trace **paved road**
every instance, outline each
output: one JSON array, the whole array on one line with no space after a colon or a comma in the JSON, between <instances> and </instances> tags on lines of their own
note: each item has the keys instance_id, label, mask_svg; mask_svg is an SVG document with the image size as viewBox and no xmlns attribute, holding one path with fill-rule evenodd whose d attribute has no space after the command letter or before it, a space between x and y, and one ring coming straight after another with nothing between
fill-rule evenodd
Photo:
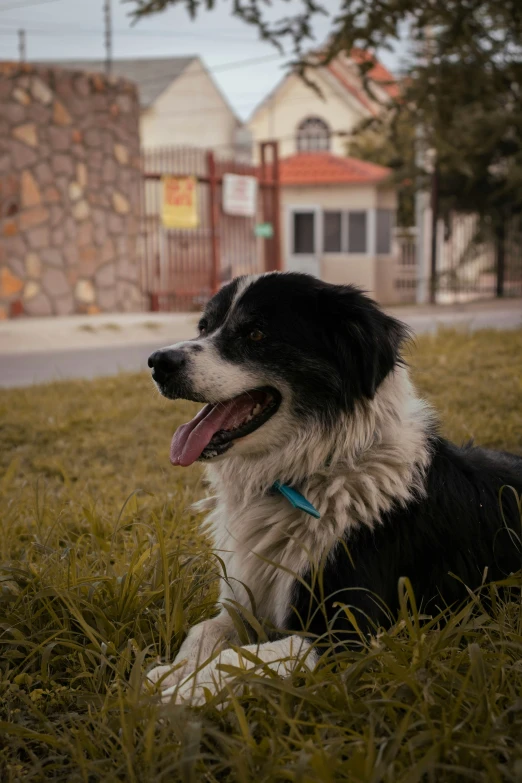
<instances>
[{"instance_id":1,"label":"paved road","mask_svg":"<svg viewBox=\"0 0 522 783\"><path fill-rule=\"evenodd\" d=\"M10 350L0 351L0 387L19 387L56 380L74 378L90 378L114 375L122 371L138 371L146 369L148 355L160 346L184 339L195 332L192 322L185 324L182 320L175 329L170 324L166 328L169 338L161 332L137 339L137 332L128 334L129 342L125 344L125 334L118 336L118 343L104 344L108 337L92 337L100 343L93 346L80 345L55 349L45 345L36 351L18 350L10 341ZM474 330L485 328L510 329L522 327L522 310L519 303L486 309L473 308L464 312L439 309L431 309L420 313L418 309L409 312L404 308L394 314L409 324L415 333L434 333L441 327ZM57 339L56 335L51 344L56 345Z\"/></svg>"},{"instance_id":2,"label":"paved road","mask_svg":"<svg viewBox=\"0 0 522 783\"><path fill-rule=\"evenodd\" d=\"M0 387L18 387L64 379L91 378L114 375L126 371L138 371L147 369L147 357L162 344L157 340L148 344L72 349L44 352L26 352L18 354L0 355Z\"/></svg>"},{"instance_id":3,"label":"paved road","mask_svg":"<svg viewBox=\"0 0 522 783\"><path fill-rule=\"evenodd\" d=\"M483 329L491 329L508 330L522 327L522 309L518 307L503 309L481 310L462 312L444 312L421 314L417 313L409 315L401 313L402 320L406 322L416 334L429 333L435 333L441 328L465 329L472 331Z\"/></svg>"}]
</instances>

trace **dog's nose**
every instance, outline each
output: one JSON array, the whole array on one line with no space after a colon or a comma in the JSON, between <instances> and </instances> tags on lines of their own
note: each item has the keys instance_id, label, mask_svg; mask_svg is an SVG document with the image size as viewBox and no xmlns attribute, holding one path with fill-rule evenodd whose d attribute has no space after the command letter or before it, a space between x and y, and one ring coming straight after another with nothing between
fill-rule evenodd
<instances>
[{"instance_id":1,"label":"dog's nose","mask_svg":"<svg viewBox=\"0 0 522 783\"><path fill-rule=\"evenodd\" d=\"M159 350L150 355L148 359L148 366L153 369L155 373L165 376L172 375L180 371L183 367L186 361L185 353L181 350L177 349L171 349L169 350Z\"/></svg>"}]
</instances>

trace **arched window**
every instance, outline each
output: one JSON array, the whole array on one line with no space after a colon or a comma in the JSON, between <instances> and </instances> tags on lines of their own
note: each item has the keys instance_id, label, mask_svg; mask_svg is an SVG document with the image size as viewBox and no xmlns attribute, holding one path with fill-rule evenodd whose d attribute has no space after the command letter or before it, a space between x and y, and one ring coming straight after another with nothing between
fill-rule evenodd
<instances>
[{"instance_id":1,"label":"arched window","mask_svg":"<svg viewBox=\"0 0 522 783\"><path fill-rule=\"evenodd\" d=\"M301 152L306 151L326 151L330 149L330 128L320 117L308 117L298 124L296 141L297 147L297 151Z\"/></svg>"}]
</instances>

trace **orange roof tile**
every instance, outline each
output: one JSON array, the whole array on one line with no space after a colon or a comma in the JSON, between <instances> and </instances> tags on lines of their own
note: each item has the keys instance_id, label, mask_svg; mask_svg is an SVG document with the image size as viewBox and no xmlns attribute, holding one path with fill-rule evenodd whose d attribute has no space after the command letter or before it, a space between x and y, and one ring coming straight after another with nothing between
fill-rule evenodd
<instances>
[{"instance_id":1,"label":"orange roof tile","mask_svg":"<svg viewBox=\"0 0 522 783\"><path fill-rule=\"evenodd\" d=\"M376 117L377 111L372 105L368 97L365 92L357 87L354 83L349 80L338 70L332 62L327 67L329 71L333 74L342 85L349 92L368 109L367 110Z\"/></svg>"},{"instance_id":2,"label":"orange roof tile","mask_svg":"<svg viewBox=\"0 0 522 783\"><path fill-rule=\"evenodd\" d=\"M399 86L393 76L384 65L377 60L374 55L366 51L359 49L353 49L349 57L358 65L367 62L374 63L368 72L368 77L379 85L393 98L398 98L400 94Z\"/></svg>"},{"instance_id":3,"label":"orange roof tile","mask_svg":"<svg viewBox=\"0 0 522 783\"><path fill-rule=\"evenodd\" d=\"M400 88L393 76L371 53L358 49L353 49L347 59L358 65L368 62L373 63L367 74L368 78L378 85L394 100L400 97ZM371 101L371 97L359 83L346 71L345 62L342 57L334 60L325 67L333 74L346 90L362 103L369 112L375 116L379 114L379 107Z\"/></svg>"},{"instance_id":4,"label":"orange roof tile","mask_svg":"<svg viewBox=\"0 0 522 783\"><path fill-rule=\"evenodd\" d=\"M280 160L280 181L283 186L288 185L371 184L382 182L390 176L391 170L385 167L360 160L355 158L338 156L325 152L303 152Z\"/></svg>"}]
</instances>

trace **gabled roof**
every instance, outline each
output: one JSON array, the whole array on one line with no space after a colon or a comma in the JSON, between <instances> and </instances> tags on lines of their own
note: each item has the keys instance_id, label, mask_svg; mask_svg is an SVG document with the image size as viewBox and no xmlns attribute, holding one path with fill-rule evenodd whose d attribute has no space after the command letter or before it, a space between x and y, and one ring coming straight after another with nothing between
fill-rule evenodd
<instances>
[{"instance_id":1,"label":"gabled roof","mask_svg":"<svg viewBox=\"0 0 522 783\"><path fill-rule=\"evenodd\" d=\"M340 55L327 65L318 67L317 74L326 72L332 75L340 88L340 92L355 100L364 107L366 111L375 116L378 114L379 108L365 89L358 74L356 66L368 61L374 63L368 72L368 77L392 98L399 97L399 87L393 75L371 54L358 49L353 49L350 56ZM269 105L274 96L281 90L283 86L294 74L290 72L284 76L281 80L261 102L255 107L250 116L250 121L263 106Z\"/></svg>"},{"instance_id":2,"label":"gabled roof","mask_svg":"<svg viewBox=\"0 0 522 783\"><path fill-rule=\"evenodd\" d=\"M282 186L299 185L376 184L384 181L391 175L391 169L350 157L343 157L324 152L303 152L280 160L280 181Z\"/></svg>"},{"instance_id":3,"label":"gabled roof","mask_svg":"<svg viewBox=\"0 0 522 783\"><path fill-rule=\"evenodd\" d=\"M390 97L395 99L399 97L400 93L400 88L395 78L387 68L374 57L371 53L358 49L353 49L351 53L351 58L358 66L365 62L369 62L373 64L368 71L368 77L386 91Z\"/></svg>"},{"instance_id":4,"label":"gabled roof","mask_svg":"<svg viewBox=\"0 0 522 783\"><path fill-rule=\"evenodd\" d=\"M366 89L358 72L358 67L364 64L370 64L366 73L366 78L388 96L388 98L395 99L399 97L400 91L399 86L390 72L371 53L358 49L353 49L349 57L345 55L340 55L325 67L334 76L344 89L363 105L370 114L377 117L382 109Z\"/></svg>"},{"instance_id":5,"label":"gabled roof","mask_svg":"<svg viewBox=\"0 0 522 783\"><path fill-rule=\"evenodd\" d=\"M187 57L116 59L112 63L112 74L119 78L123 78L135 83L138 87L141 107L143 109L151 105L170 84L178 78L191 63L199 59L196 55ZM105 72L105 60L54 60L39 63L43 65L53 65L64 69L79 70L90 72Z\"/></svg>"},{"instance_id":6,"label":"gabled roof","mask_svg":"<svg viewBox=\"0 0 522 783\"><path fill-rule=\"evenodd\" d=\"M372 104L366 92L355 83L349 74L343 74L340 69L338 64L334 61L326 66L327 70L333 75L346 91L367 109L372 115L377 116L377 110Z\"/></svg>"}]
</instances>

